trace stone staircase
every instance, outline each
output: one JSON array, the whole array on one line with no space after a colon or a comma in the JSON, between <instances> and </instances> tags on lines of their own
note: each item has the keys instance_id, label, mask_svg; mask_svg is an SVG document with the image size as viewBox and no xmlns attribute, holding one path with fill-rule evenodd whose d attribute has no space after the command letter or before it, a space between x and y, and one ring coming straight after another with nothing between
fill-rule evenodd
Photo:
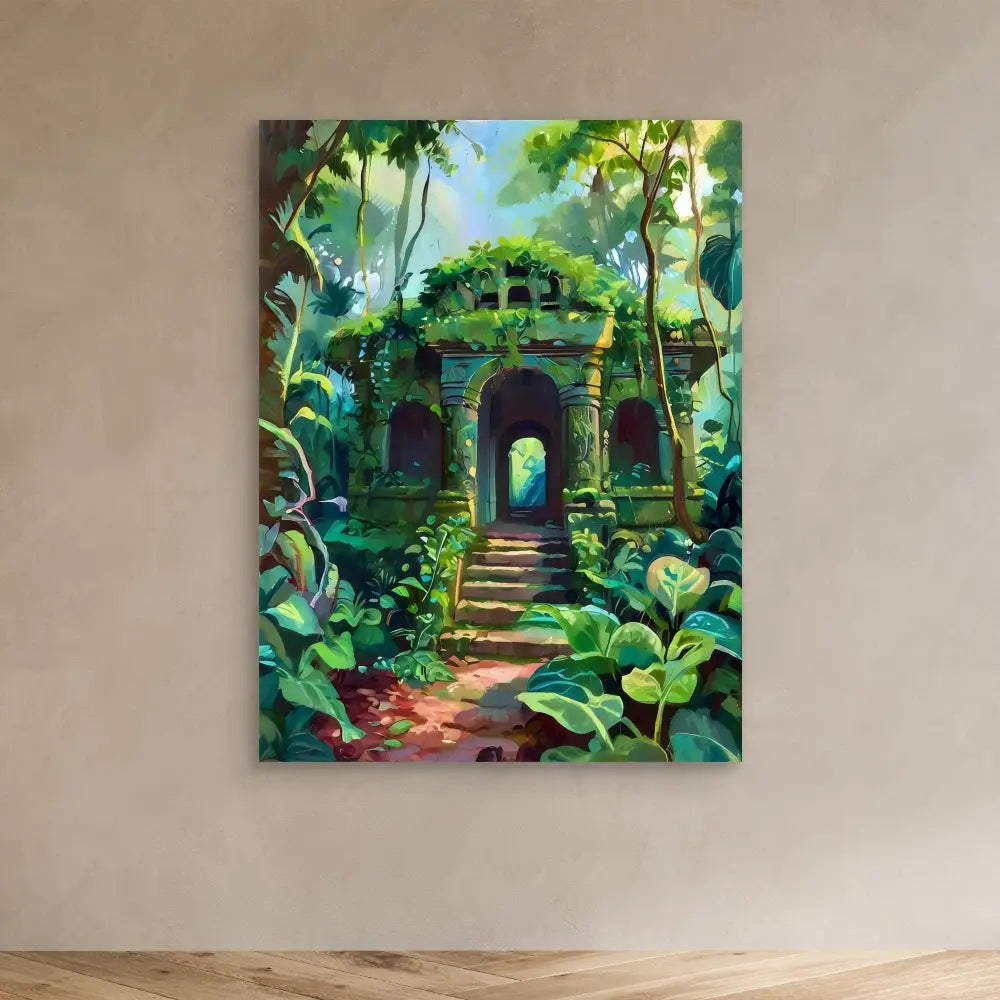
<instances>
[{"instance_id":1,"label":"stone staircase","mask_svg":"<svg viewBox=\"0 0 1000 1000\"><path fill-rule=\"evenodd\" d=\"M446 654L470 654L480 659L543 660L572 652L560 630L541 627L517 627L517 621L533 602L562 604L567 601L572 580L569 543L564 530L539 526L494 524L482 530L482 546L467 560L456 612L456 627L441 636L441 649Z\"/></svg>"}]
</instances>

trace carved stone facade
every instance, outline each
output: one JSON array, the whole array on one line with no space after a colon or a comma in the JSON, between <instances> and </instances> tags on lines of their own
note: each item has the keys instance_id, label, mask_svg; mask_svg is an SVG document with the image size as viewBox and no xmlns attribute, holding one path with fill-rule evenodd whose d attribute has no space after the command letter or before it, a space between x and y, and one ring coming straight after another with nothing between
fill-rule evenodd
<instances>
[{"instance_id":1,"label":"carved stone facade","mask_svg":"<svg viewBox=\"0 0 1000 1000\"><path fill-rule=\"evenodd\" d=\"M377 520L420 520L433 511L468 514L474 525L510 516L500 485L506 483L506 443L520 427L545 440L550 495L539 513L548 521L569 524L585 514L618 523L658 525L673 523L671 442L652 372L639 379L634 368L612 365L609 356L614 334L613 315L530 310L528 324L520 317L515 331L503 327L502 313L477 310L430 321L423 330L424 351L433 351L439 365L430 372L407 366L405 357L385 365L356 392L357 416L363 442L351 457L351 500L364 516ZM393 403L405 400L425 405L442 422L441 482L404 483L392 477L388 462ZM634 397L649 401L656 415L658 467L647 472L641 484L616 480L609 467L608 436L617 405ZM664 360L678 427L684 446L684 474L690 484L696 481L690 386L712 361L702 344L672 342L664 348ZM490 338L482 335L491 322L499 325Z\"/></svg>"}]
</instances>

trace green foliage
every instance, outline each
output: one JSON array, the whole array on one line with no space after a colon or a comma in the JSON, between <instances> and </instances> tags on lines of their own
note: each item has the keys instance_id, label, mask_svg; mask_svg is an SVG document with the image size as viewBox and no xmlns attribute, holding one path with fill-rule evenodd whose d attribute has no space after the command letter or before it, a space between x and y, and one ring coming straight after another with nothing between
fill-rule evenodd
<instances>
[{"instance_id":1,"label":"green foliage","mask_svg":"<svg viewBox=\"0 0 1000 1000\"><path fill-rule=\"evenodd\" d=\"M541 759L555 762L659 759L716 761L740 759L739 740L741 725L739 661L741 657L741 537L737 531L718 531L696 547L681 533L671 530L649 533L621 530L610 539L622 580L639 595L634 602L620 602L626 610L644 619L623 622L607 610L593 605L578 609L536 604L521 620L521 624L558 626L574 653L555 658L537 672L521 700L532 710L550 716L570 734L592 736L587 748L567 745L545 750ZM572 536L579 570L597 583L599 592L615 593L609 561L597 534L580 531ZM595 711L593 703L606 709L618 707L599 698L622 698L622 713L610 722L608 712ZM712 566L724 574L714 579ZM534 697L536 688L547 696ZM665 745L664 725L669 720Z\"/></svg>"},{"instance_id":2,"label":"green foliage","mask_svg":"<svg viewBox=\"0 0 1000 1000\"><path fill-rule=\"evenodd\" d=\"M404 550L404 554L412 557L412 561L403 564L402 569L411 574L399 580L385 597L386 604L402 605L416 617L416 628L408 636L414 651L423 651L435 648L443 626L450 620L452 605L451 589L457 573L459 562L476 536L469 526L468 515L458 515L439 522L436 515L431 515L417 530L417 541Z\"/></svg>"},{"instance_id":3,"label":"green foliage","mask_svg":"<svg viewBox=\"0 0 1000 1000\"><path fill-rule=\"evenodd\" d=\"M608 730L622 720L624 704L619 696L605 694L600 678L594 673L584 670L570 670L567 665L557 665L553 660L547 666L535 672L529 681L527 691L517 696L529 709L550 715L569 732L580 734L596 733L607 749L613 746Z\"/></svg>"},{"instance_id":4,"label":"green foliage","mask_svg":"<svg viewBox=\"0 0 1000 1000\"><path fill-rule=\"evenodd\" d=\"M738 232L733 238L720 234L713 235L709 237L701 253L700 270L701 277L724 308L732 309L739 305L742 299L742 232Z\"/></svg>"},{"instance_id":5,"label":"green foliage","mask_svg":"<svg viewBox=\"0 0 1000 1000\"><path fill-rule=\"evenodd\" d=\"M707 143L704 153L705 164L716 183L706 202L706 218L711 219L730 219L734 227L739 212L742 189L742 123L736 119L723 121L718 131Z\"/></svg>"},{"instance_id":6,"label":"green foliage","mask_svg":"<svg viewBox=\"0 0 1000 1000\"><path fill-rule=\"evenodd\" d=\"M676 622L680 613L694 607L700 595L708 589L710 574L707 569L694 566L679 557L667 555L655 560L649 565L646 574L646 581L649 591L664 607L671 622Z\"/></svg>"},{"instance_id":7,"label":"green foliage","mask_svg":"<svg viewBox=\"0 0 1000 1000\"><path fill-rule=\"evenodd\" d=\"M353 288L353 279L342 279L340 280L327 280L324 284L323 289L311 299L310 307L313 312L322 316L335 318L347 315L355 303L356 299L365 293Z\"/></svg>"},{"instance_id":8,"label":"green foliage","mask_svg":"<svg viewBox=\"0 0 1000 1000\"><path fill-rule=\"evenodd\" d=\"M349 742L364 735L351 721L335 687L327 676L330 670L349 670L356 664L349 635L336 635L329 626L323 627L305 595L293 589L293 577L284 566L275 566L260 575L260 626L261 642L259 651L261 711L267 711L266 724L262 722L262 759L269 759L270 753L278 756L287 745L288 726L283 717L293 710L303 708L333 718L339 725L343 741ZM300 750L308 741L302 731L296 744ZM287 707L285 713L278 710L279 697ZM278 533L279 548L283 536Z\"/></svg>"},{"instance_id":9,"label":"green foliage","mask_svg":"<svg viewBox=\"0 0 1000 1000\"><path fill-rule=\"evenodd\" d=\"M423 648L401 651L391 659L379 659L376 663L376 667L391 670L399 680L415 685L424 685L441 681L450 682L455 680L455 675L445 664L436 650Z\"/></svg>"},{"instance_id":10,"label":"green foliage","mask_svg":"<svg viewBox=\"0 0 1000 1000\"><path fill-rule=\"evenodd\" d=\"M720 722L713 719L707 709L702 708L696 711L680 710L673 717L670 727L670 746L673 760L680 762L735 762L741 760L741 753L729 729Z\"/></svg>"}]
</instances>

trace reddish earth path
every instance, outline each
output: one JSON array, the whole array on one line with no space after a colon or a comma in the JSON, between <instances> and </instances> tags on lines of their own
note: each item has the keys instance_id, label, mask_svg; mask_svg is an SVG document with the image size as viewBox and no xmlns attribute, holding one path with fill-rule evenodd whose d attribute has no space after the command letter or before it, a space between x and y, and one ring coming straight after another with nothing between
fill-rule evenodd
<instances>
[{"instance_id":1,"label":"reddish earth path","mask_svg":"<svg viewBox=\"0 0 1000 1000\"><path fill-rule=\"evenodd\" d=\"M385 694L375 712L387 726L405 719L414 723L407 732L397 737L403 745L399 748L367 752L362 759L372 761L419 761L460 762L475 761L483 748L499 748L497 755L486 751L490 760L515 761L519 746L526 741L525 724L531 714L515 697L525 689L528 678L541 664L452 657L447 664L455 675L454 682L438 682L423 688L398 687Z\"/></svg>"}]
</instances>

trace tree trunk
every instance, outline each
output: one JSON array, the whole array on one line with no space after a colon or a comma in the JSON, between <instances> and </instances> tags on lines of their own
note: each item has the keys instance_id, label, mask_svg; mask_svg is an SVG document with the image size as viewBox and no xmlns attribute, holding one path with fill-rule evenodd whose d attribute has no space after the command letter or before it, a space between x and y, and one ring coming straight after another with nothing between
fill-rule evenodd
<instances>
[{"instance_id":1,"label":"tree trunk","mask_svg":"<svg viewBox=\"0 0 1000 1000\"><path fill-rule=\"evenodd\" d=\"M655 380L663 412L668 425L671 446L672 468L673 504L678 523L695 542L702 540L702 532L691 518L687 508L687 497L683 466L683 445L667 390L661 338L655 312L659 279L657 251L649 235L649 227L657 195L670 154L672 139L667 144L656 176L646 173L643 180L645 205L639 224L639 232L646 252L648 276L645 294L645 315L646 327L652 350Z\"/></svg>"},{"instance_id":2,"label":"tree trunk","mask_svg":"<svg viewBox=\"0 0 1000 1000\"><path fill-rule=\"evenodd\" d=\"M420 221L407 246L400 265L400 269L396 279L397 283L401 280L403 275L407 272L415 245L424 227L426 220L431 168L431 161L428 155L427 162L427 173L421 193L421 210Z\"/></svg>"},{"instance_id":3,"label":"tree trunk","mask_svg":"<svg viewBox=\"0 0 1000 1000\"><path fill-rule=\"evenodd\" d=\"M371 304L371 294L368 276L364 237L364 223L365 209L368 198L368 188L367 179L369 164L369 155L363 149L361 156L360 181L360 200L357 214L356 233L358 245L360 270L364 289L364 303L361 315L366 316L369 312Z\"/></svg>"},{"instance_id":4,"label":"tree trunk","mask_svg":"<svg viewBox=\"0 0 1000 1000\"><path fill-rule=\"evenodd\" d=\"M410 216L413 186L419 163L417 159L407 159L404 165L404 183L396 219L394 238L394 268L393 283L398 282L403 274L402 266L403 256Z\"/></svg>"}]
</instances>

